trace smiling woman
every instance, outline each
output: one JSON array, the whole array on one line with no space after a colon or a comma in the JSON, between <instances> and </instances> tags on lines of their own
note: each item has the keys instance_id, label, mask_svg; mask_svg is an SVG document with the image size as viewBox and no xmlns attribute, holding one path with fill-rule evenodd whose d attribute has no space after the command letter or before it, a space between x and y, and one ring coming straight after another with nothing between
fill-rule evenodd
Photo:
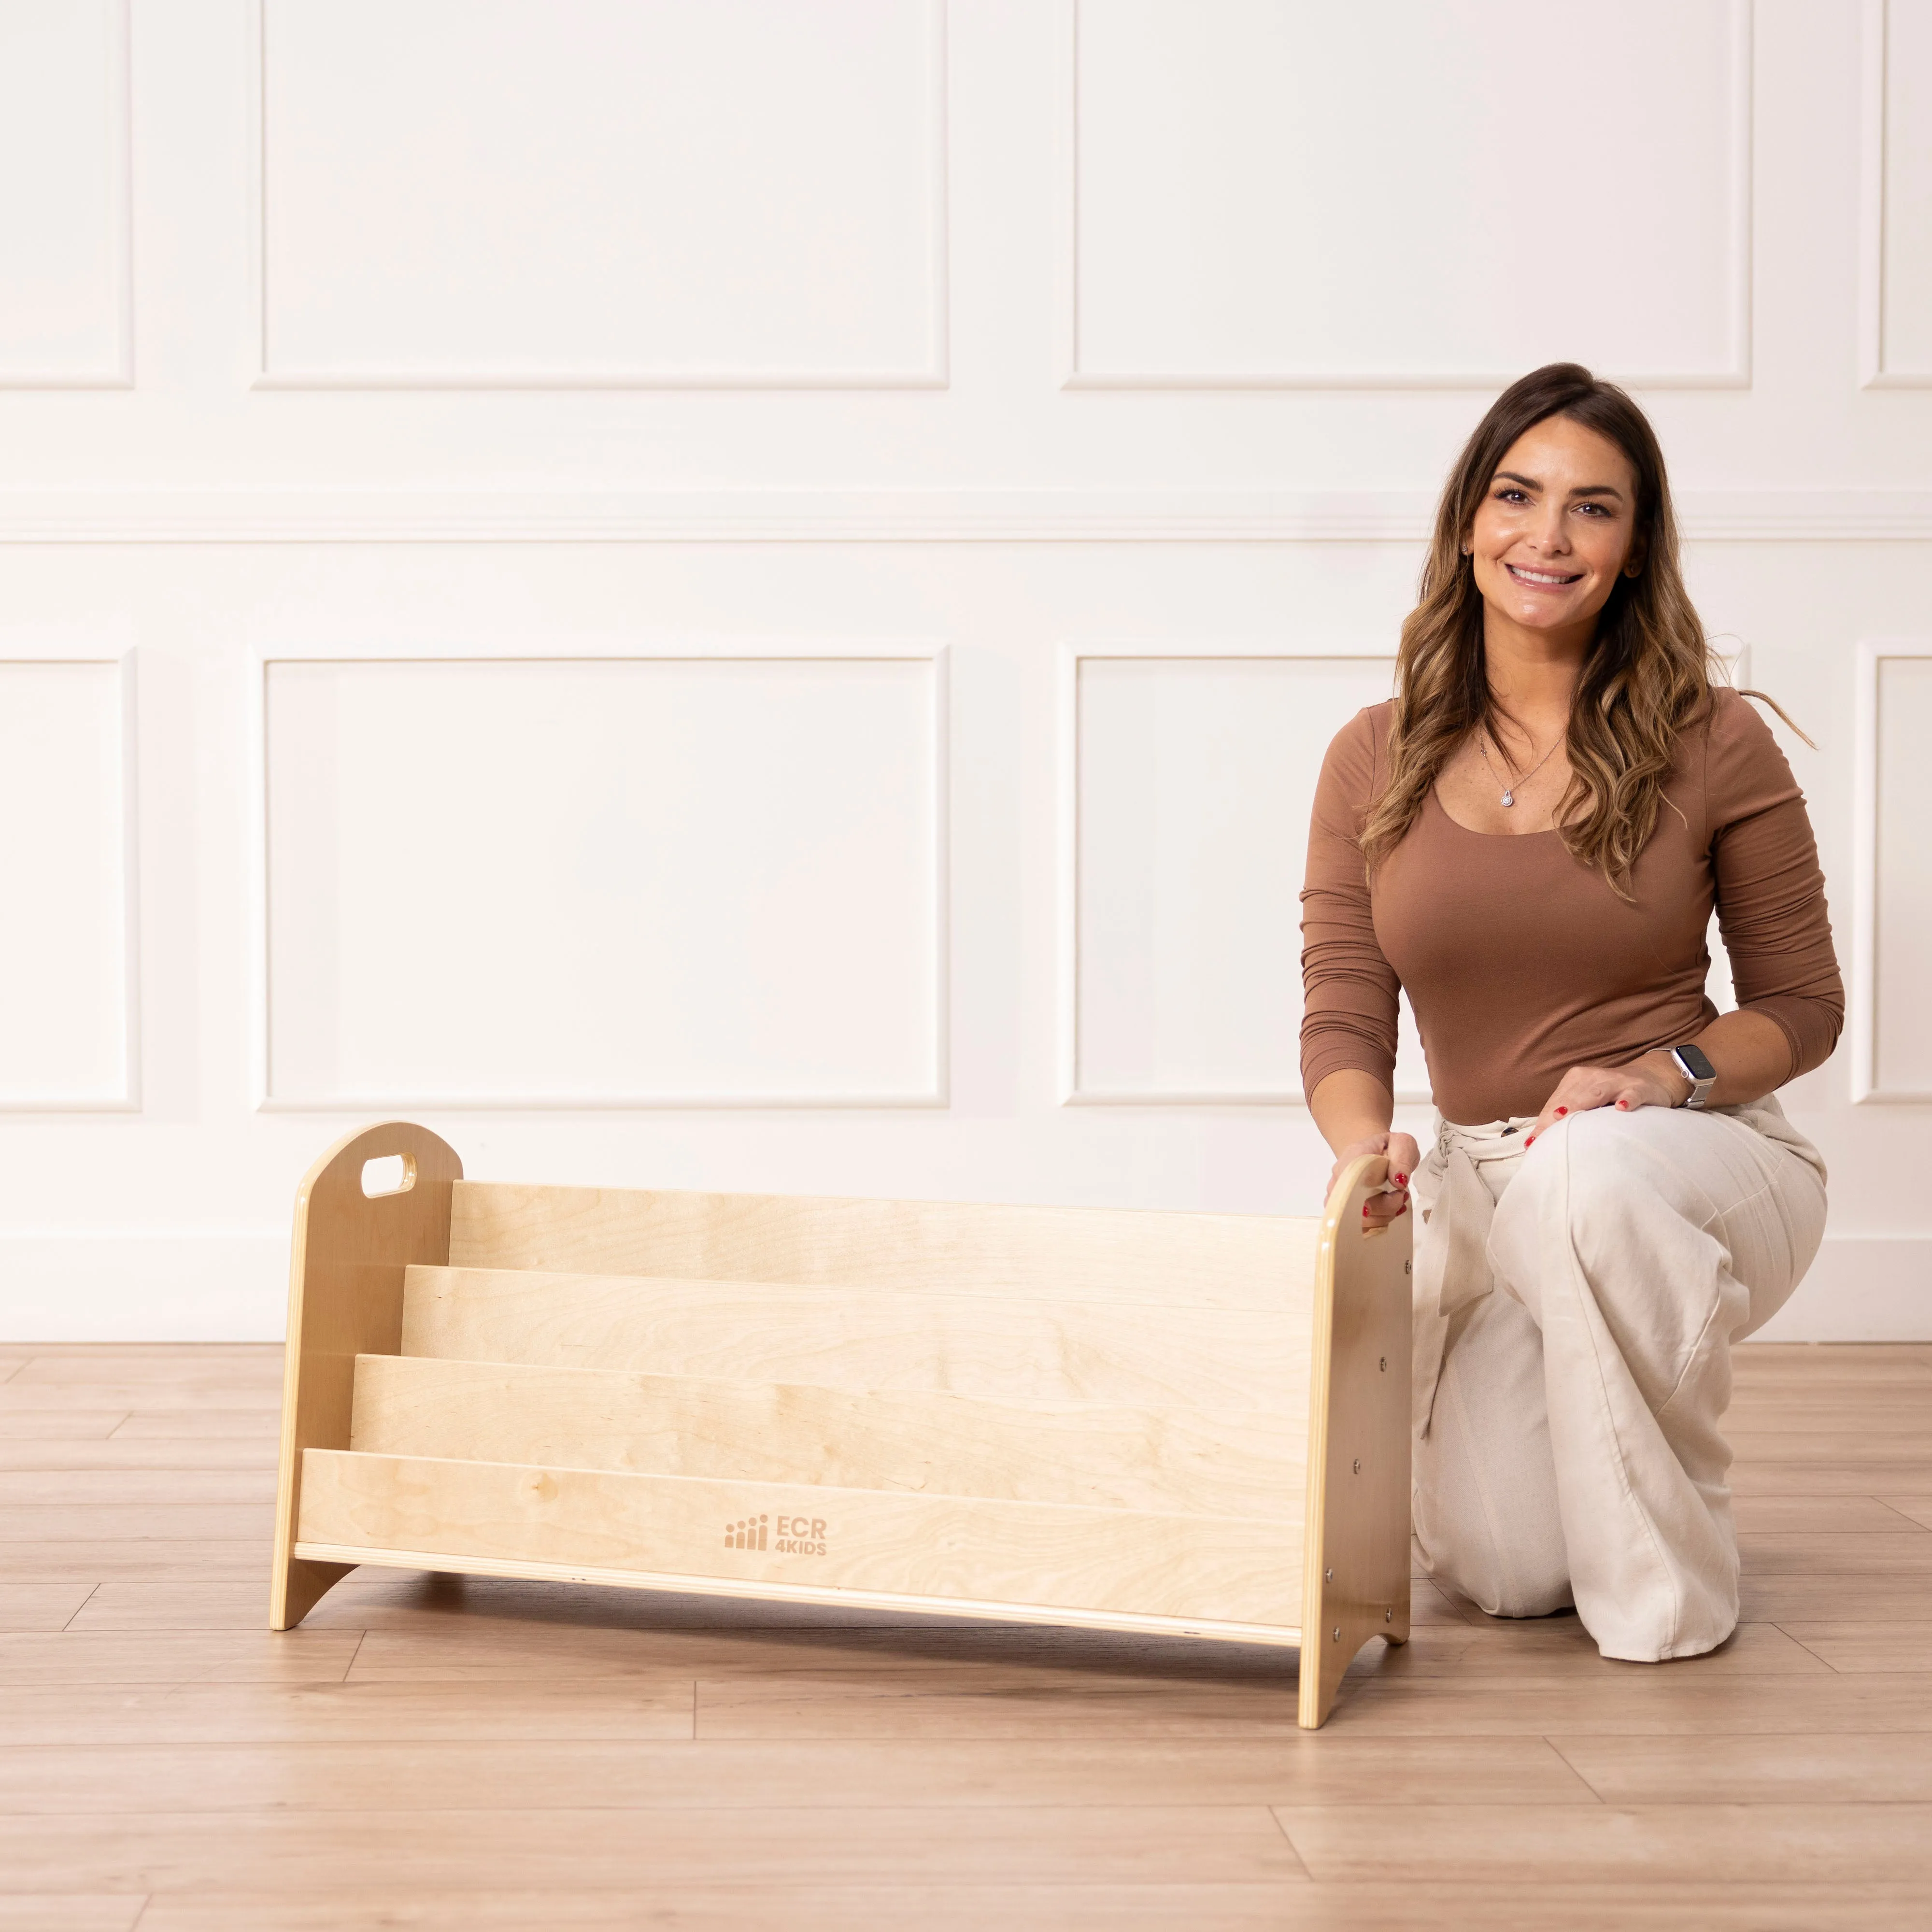
<instances>
[{"instance_id":1,"label":"smiling woman","mask_svg":"<svg viewBox=\"0 0 1932 1932\"><path fill-rule=\"evenodd\" d=\"M1709 691L1706 638L1682 580L1672 508L1662 455L1648 422L1626 395L1573 364L1555 364L1525 378L1498 399L1463 451L1440 504L1420 602L1403 630L1403 728L1392 744L1390 778L1364 833L1372 862L1400 843L1438 779L1485 820L1474 829L1510 831L1484 808L1492 793L1519 790L1563 747L1540 788L1534 830L1560 826L1570 850L1619 889L1654 825L1680 727Z\"/></svg>"},{"instance_id":2,"label":"smiling woman","mask_svg":"<svg viewBox=\"0 0 1932 1932\"><path fill-rule=\"evenodd\" d=\"M1719 1424L1730 1394L1729 1346L1768 1320L1802 1279L1823 1232L1822 1162L1785 1120L1773 1090L1829 1055L1842 1022L1844 998L1804 800L1769 730L1738 692L1712 686L1706 638L1682 580L1667 479L1651 425L1624 393L1568 363L1536 370L1499 397L1466 446L1443 494L1417 607L1404 626L1394 699L1360 713L1330 747L1312 814L1304 917L1304 1090L1338 1161L1386 1153L1391 1187L1364 1212L1389 1219L1418 1203L1415 1528L1432 1569L1495 1614L1534 1615L1574 1604L1605 1654L1646 1661L1696 1654L1724 1641L1737 1620L1738 1563ZM1418 1021L1439 1119L1430 1154L1390 1128L1397 994L1406 987ZM1732 958L1739 1010L1720 1018L1706 994L1708 923L1714 908Z\"/></svg>"}]
</instances>

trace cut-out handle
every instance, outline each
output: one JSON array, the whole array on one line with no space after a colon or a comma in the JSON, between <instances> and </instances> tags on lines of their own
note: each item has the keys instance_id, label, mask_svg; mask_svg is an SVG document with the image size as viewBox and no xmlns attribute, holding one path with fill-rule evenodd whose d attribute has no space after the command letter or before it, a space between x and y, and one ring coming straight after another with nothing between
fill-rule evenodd
<instances>
[{"instance_id":1,"label":"cut-out handle","mask_svg":"<svg viewBox=\"0 0 1932 1932\"><path fill-rule=\"evenodd\" d=\"M361 1178L362 1190L365 1198L374 1198L400 1194L409 1191L416 1182L416 1168L414 1157L406 1154L369 1159L363 1165Z\"/></svg>"}]
</instances>

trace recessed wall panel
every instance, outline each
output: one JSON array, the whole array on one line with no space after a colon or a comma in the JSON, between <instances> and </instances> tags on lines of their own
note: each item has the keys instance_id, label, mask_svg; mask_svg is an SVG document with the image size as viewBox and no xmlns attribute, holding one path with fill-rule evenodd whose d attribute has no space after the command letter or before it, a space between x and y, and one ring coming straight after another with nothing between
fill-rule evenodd
<instances>
[{"instance_id":1,"label":"recessed wall panel","mask_svg":"<svg viewBox=\"0 0 1932 1932\"><path fill-rule=\"evenodd\" d=\"M940 1093L939 668L921 658L272 662L266 669L268 1083L269 1104L637 1105L935 1100Z\"/></svg>"},{"instance_id":2,"label":"recessed wall panel","mask_svg":"<svg viewBox=\"0 0 1932 1932\"><path fill-rule=\"evenodd\" d=\"M1871 10L1877 37L1875 106L1879 118L1876 178L1868 188L1878 196L1877 289L1878 332L1876 376L1880 382L1932 385L1932 8L1921 0L1888 0Z\"/></svg>"},{"instance_id":3,"label":"recessed wall panel","mask_svg":"<svg viewBox=\"0 0 1932 1932\"><path fill-rule=\"evenodd\" d=\"M0 386L66 387L116 385L126 380L127 149L124 0L0 0Z\"/></svg>"},{"instance_id":4,"label":"recessed wall panel","mask_svg":"<svg viewBox=\"0 0 1932 1932\"><path fill-rule=\"evenodd\" d=\"M1653 381L1728 385L1747 377L1749 11L1741 0L1634 0L1610 9L1552 8L1522 0L1366 0L1337 7L1249 0L1076 0L1074 380L1082 382L1484 383L1561 358Z\"/></svg>"},{"instance_id":5,"label":"recessed wall panel","mask_svg":"<svg viewBox=\"0 0 1932 1932\"><path fill-rule=\"evenodd\" d=\"M115 662L0 662L0 906L5 907L8 940L0 949L0 1107L115 1107L130 1104L128 884L122 670Z\"/></svg>"},{"instance_id":6,"label":"recessed wall panel","mask_svg":"<svg viewBox=\"0 0 1932 1932\"><path fill-rule=\"evenodd\" d=\"M933 382L944 376L943 8L934 0L498 0L486 7L463 0L261 0L264 371L270 382L398 384Z\"/></svg>"},{"instance_id":7,"label":"recessed wall panel","mask_svg":"<svg viewBox=\"0 0 1932 1932\"><path fill-rule=\"evenodd\" d=\"M1329 741L1355 712L1389 695L1391 660L1358 658L1090 656L1078 663L1074 1098L1082 1100L1291 1099L1299 1094L1300 893L1315 784ZM1399 1088L1426 1096L1427 1077L1405 1009Z\"/></svg>"},{"instance_id":8,"label":"recessed wall panel","mask_svg":"<svg viewBox=\"0 0 1932 1932\"><path fill-rule=\"evenodd\" d=\"M1932 739L1932 656L1888 656L1876 662L1873 962L1873 1090L1879 1097L1932 1095L1932 848L1928 848L1927 827L1932 825L1932 763L1925 754Z\"/></svg>"}]
</instances>

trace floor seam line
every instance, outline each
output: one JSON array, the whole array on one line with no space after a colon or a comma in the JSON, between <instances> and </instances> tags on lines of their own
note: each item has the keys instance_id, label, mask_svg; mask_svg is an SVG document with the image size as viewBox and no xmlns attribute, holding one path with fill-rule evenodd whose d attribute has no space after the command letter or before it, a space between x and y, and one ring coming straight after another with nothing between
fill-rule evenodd
<instances>
[{"instance_id":1,"label":"floor seam line","mask_svg":"<svg viewBox=\"0 0 1932 1932\"><path fill-rule=\"evenodd\" d=\"M96 1582L90 1588L88 1593L69 1618L62 1625L60 1634L67 1634L71 1631L74 1623L103 1586L100 1582Z\"/></svg>"},{"instance_id":2,"label":"floor seam line","mask_svg":"<svg viewBox=\"0 0 1932 1932\"><path fill-rule=\"evenodd\" d=\"M1306 1881L1311 1883L1316 1882L1315 1876L1292 1838L1285 1822L1280 1814L1282 1807L1270 1804L1265 1808L1268 1815L1294 1859Z\"/></svg>"},{"instance_id":3,"label":"floor seam line","mask_svg":"<svg viewBox=\"0 0 1932 1932\"><path fill-rule=\"evenodd\" d=\"M1551 1736L1544 1733L1541 1740L1585 1786L1600 1805L1610 1802Z\"/></svg>"}]
</instances>

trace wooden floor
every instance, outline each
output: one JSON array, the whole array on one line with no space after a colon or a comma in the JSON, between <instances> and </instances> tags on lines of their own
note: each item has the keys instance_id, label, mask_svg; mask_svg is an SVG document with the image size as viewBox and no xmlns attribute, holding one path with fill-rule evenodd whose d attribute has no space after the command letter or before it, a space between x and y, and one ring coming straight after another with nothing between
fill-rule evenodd
<instances>
[{"instance_id":1,"label":"wooden floor","mask_svg":"<svg viewBox=\"0 0 1932 1932\"><path fill-rule=\"evenodd\" d=\"M1571 1616L1508 1625L1418 1583L1414 1641L1360 1660L1325 1731L1296 1731L1293 1654L371 1571L356 1572L292 1634L265 1628L280 1351L255 1348L0 1348L0 1928L59 1932L360 1932L409 1928L1461 1928L1807 1932L1932 1925L1932 1347L1746 1348L1733 1414L1747 1622L1718 1655L1659 1667L1602 1662Z\"/></svg>"}]
</instances>

